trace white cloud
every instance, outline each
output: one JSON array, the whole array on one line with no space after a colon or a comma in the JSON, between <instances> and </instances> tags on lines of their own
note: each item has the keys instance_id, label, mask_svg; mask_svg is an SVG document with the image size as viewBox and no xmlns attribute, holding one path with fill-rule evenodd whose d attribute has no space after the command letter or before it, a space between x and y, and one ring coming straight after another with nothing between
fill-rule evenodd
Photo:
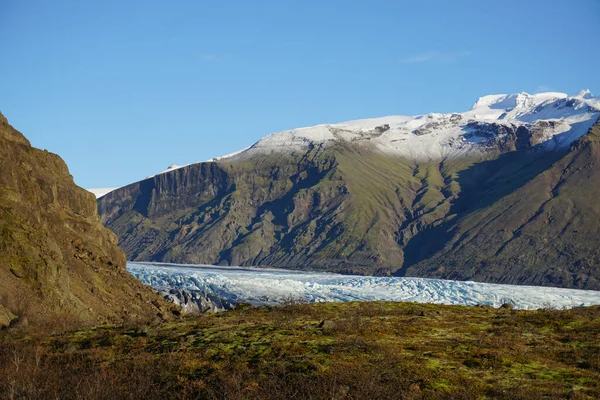
<instances>
[{"instance_id":1,"label":"white cloud","mask_svg":"<svg viewBox=\"0 0 600 400\"><path fill-rule=\"evenodd\" d=\"M401 59L400 62L405 64L420 63L453 63L463 58L469 57L472 53L470 51L448 52L441 52L434 51L430 52L422 53Z\"/></svg>"},{"instance_id":2,"label":"white cloud","mask_svg":"<svg viewBox=\"0 0 600 400\"><path fill-rule=\"evenodd\" d=\"M535 93L553 92L554 90L553 88L548 85L542 84L535 89Z\"/></svg>"}]
</instances>

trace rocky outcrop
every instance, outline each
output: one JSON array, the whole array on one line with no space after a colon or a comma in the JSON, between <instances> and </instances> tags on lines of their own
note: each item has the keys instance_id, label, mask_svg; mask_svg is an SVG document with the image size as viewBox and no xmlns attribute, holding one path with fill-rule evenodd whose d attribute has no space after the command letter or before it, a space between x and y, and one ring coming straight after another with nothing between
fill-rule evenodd
<instances>
[{"instance_id":1,"label":"rocky outcrop","mask_svg":"<svg viewBox=\"0 0 600 400\"><path fill-rule=\"evenodd\" d=\"M138 282L125 271L125 254L118 248L116 236L101 225L93 195L75 185L67 167L60 157L47 151L32 148L26 138L8 124L6 118L0 117L0 301L3 326L13 315L20 320L27 318L30 324L49 323L95 324L101 322L118 322L127 319L169 318L171 306L152 290Z\"/></svg>"}]
</instances>

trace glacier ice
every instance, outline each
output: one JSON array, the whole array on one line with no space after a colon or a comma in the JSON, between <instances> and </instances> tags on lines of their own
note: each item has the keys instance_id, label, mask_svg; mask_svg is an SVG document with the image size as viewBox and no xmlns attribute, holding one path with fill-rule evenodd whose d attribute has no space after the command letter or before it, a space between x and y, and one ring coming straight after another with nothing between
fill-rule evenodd
<instances>
[{"instance_id":1,"label":"glacier ice","mask_svg":"<svg viewBox=\"0 0 600 400\"><path fill-rule=\"evenodd\" d=\"M278 305L294 300L308 302L389 301L432 303L454 305L488 305L496 307L508 302L518 309L529 309L550 308L561 309L600 304L600 291L579 290L545 287L524 286L416 278L356 276L271 269L238 267L223 267L204 265L185 265L131 262L126 265L129 272L144 283L167 295L173 289L216 296L227 302L236 303L246 302L255 305Z\"/></svg>"}]
</instances>

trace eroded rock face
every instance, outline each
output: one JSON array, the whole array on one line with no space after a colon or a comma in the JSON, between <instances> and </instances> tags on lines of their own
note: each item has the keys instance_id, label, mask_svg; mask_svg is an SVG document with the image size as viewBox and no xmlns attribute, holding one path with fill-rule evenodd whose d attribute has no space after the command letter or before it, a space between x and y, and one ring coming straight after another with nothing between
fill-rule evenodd
<instances>
[{"instance_id":1,"label":"eroded rock face","mask_svg":"<svg viewBox=\"0 0 600 400\"><path fill-rule=\"evenodd\" d=\"M153 291L130 276L125 269L125 254L118 248L116 235L101 225L93 195L75 185L66 165L60 157L47 151L32 148L25 137L8 124L6 118L0 117L0 301L5 309L22 318L26 316L30 324L55 322L59 320L70 320L74 324L82 324L156 317L169 318L170 305Z\"/></svg>"}]
</instances>

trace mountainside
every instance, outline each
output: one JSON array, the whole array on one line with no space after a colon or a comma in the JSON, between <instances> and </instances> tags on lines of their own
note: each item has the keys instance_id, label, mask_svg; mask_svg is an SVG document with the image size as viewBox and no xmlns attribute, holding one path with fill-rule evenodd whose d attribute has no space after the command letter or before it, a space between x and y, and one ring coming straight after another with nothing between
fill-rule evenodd
<instances>
[{"instance_id":1,"label":"mountainside","mask_svg":"<svg viewBox=\"0 0 600 400\"><path fill-rule=\"evenodd\" d=\"M570 97L559 93L483 96L468 113L434 114L417 117L389 117L287 131L267 136L249 148L228 157L182 167L174 167L165 172L106 194L97 201L102 221L118 235L119 242L130 260L304 268L353 273L439 276L442 272L434 267L440 260L425 261L439 251L457 251L455 264L459 266L463 247L449 248L461 226L469 232L468 218L472 218L472 225L483 217L482 210L503 201L541 173L572 154L569 150L571 143L586 134L600 114L600 101L586 92ZM556 279L543 273L547 267L536 260L532 265L533 278L509 278L508 282L599 288L595 279ZM487 281L502 281L502 275L482 272L467 277ZM524 268L506 265L506 271L513 276ZM590 276L596 273L593 265L583 275ZM476 269L485 271L487 264L482 263ZM448 264L446 276L451 276L452 266ZM518 250L535 251L535 246Z\"/></svg>"},{"instance_id":2,"label":"mountainside","mask_svg":"<svg viewBox=\"0 0 600 400\"><path fill-rule=\"evenodd\" d=\"M158 313L167 319L170 306L155 293L130 276L125 269L125 256L117 245L117 237L100 223L93 195L75 185L66 165L57 155L31 147L27 139L13 128L0 113L0 327L16 323L82 324L156 317Z\"/></svg>"},{"instance_id":3,"label":"mountainside","mask_svg":"<svg viewBox=\"0 0 600 400\"><path fill-rule=\"evenodd\" d=\"M457 222L434 231L424 232L420 242L420 254L425 257L429 254L436 254L405 271L410 275L526 284L542 282L555 286L575 287L600 289L600 181L600 123L597 123L586 136L572 144L571 151L548 169L511 194L466 216ZM443 249L436 252L435 245L445 236Z\"/></svg>"}]
</instances>

